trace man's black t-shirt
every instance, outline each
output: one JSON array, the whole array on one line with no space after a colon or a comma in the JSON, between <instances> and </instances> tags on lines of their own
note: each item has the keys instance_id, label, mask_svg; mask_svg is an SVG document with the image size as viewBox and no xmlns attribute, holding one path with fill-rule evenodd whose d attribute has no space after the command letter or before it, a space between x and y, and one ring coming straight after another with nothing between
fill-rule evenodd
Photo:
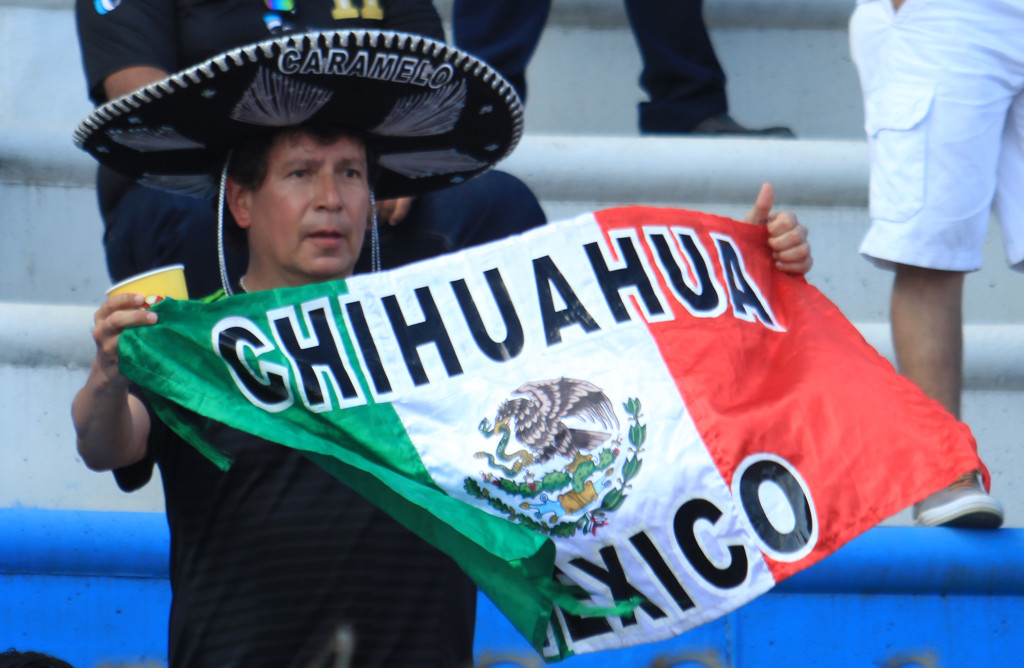
<instances>
[{"instance_id":1,"label":"man's black t-shirt","mask_svg":"<svg viewBox=\"0 0 1024 668\"><path fill-rule=\"evenodd\" d=\"M210 423L206 439L236 458L230 470L222 472L151 414L152 425L147 460L116 472L118 483L128 491L146 484L157 461L162 476L171 538L171 579L173 598L169 627L169 664L172 668L295 667L334 665L313 660L327 654L333 633L344 624L352 626L357 644L352 667L454 668L471 665L476 589L451 559L437 551L294 450L255 437L217 423Z\"/></svg>"}]
</instances>

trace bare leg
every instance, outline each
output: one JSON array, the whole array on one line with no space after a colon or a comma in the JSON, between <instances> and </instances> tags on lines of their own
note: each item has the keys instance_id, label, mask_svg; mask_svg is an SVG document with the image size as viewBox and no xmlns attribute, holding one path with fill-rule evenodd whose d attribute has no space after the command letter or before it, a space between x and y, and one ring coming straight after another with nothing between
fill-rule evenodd
<instances>
[{"instance_id":1,"label":"bare leg","mask_svg":"<svg viewBox=\"0 0 1024 668\"><path fill-rule=\"evenodd\" d=\"M963 346L962 323L962 305L964 273L934 270L898 264L893 289L891 312L893 340L900 372L959 419L962 387ZM982 528L998 528L1003 521L1002 506L981 487L976 471L962 474L952 485L914 505L914 522L923 526L943 525Z\"/></svg>"},{"instance_id":2,"label":"bare leg","mask_svg":"<svg viewBox=\"0 0 1024 668\"><path fill-rule=\"evenodd\" d=\"M891 307L892 334L899 370L928 396L938 401L952 414L959 419L962 384L962 302L964 274L960 272L941 271L898 264L894 283Z\"/></svg>"}]
</instances>

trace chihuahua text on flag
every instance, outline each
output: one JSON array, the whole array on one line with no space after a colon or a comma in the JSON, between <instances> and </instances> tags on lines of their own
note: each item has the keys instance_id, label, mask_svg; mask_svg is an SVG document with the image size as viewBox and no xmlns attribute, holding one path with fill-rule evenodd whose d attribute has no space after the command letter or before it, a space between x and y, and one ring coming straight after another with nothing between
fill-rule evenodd
<instances>
[{"instance_id":1,"label":"chihuahua text on flag","mask_svg":"<svg viewBox=\"0 0 1024 668\"><path fill-rule=\"evenodd\" d=\"M386 273L291 289L243 295L211 303L163 302L157 326L126 331L121 340L121 370L145 389L161 417L214 460L226 465L195 413L299 450L456 560L546 659L664 639L723 615L826 556L881 520L980 465L970 432L894 371L814 287L773 269L763 228L687 211L633 207L588 214L516 237Z\"/></svg>"}]
</instances>

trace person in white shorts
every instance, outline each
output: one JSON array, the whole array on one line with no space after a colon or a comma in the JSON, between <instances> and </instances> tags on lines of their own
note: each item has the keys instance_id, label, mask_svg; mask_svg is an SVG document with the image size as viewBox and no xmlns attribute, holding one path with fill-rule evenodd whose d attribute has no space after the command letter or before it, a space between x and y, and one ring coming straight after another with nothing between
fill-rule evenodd
<instances>
[{"instance_id":1,"label":"person in white shorts","mask_svg":"<svg viewBox=\"0 0 1024 668\"><path fill-rule=\"evenodd\" d=\"M983 243L992 206L1002 227L1008 261L1014 269L1024 270L1024 5L1016 0L859 0L850 22L851 51L861 79L871 159L870 212L872 223L859 250L876 264L895 270L891 310L893 340L900 371L959 418L962 383L962 298L965 273L981 268ZM914 523L925 526L944 525L998 528L1004 520L1000 503L986 493L977 473L970 473L914 506Z\"/></svg>"}]
</instances>

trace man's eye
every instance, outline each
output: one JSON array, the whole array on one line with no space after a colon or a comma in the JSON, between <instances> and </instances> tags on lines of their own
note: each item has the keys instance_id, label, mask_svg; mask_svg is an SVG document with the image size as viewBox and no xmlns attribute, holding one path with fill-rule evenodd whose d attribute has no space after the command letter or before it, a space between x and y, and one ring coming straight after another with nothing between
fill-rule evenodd
<instances>
[{"instance_id":1,"label":"man's eye","mask_svg":"<svg viewBox=\"0 0 1024 668\"><path fill-rule=\"evenodd\" d=\"M293 171L288 175L293 177L300 178L308 176L310 170L306 169L298 169Z\"/></svg>"},{"instance_id":2,"label":"man's eye","mask_svg":"<svg viewBox=\"0 0 1024 668\"><path fill-rule=\"evenodd\" d=\"M345 169L344 172L344 176L348 178L359 178L362 174L356 169Z\"/></svg>"}]
</instances>

